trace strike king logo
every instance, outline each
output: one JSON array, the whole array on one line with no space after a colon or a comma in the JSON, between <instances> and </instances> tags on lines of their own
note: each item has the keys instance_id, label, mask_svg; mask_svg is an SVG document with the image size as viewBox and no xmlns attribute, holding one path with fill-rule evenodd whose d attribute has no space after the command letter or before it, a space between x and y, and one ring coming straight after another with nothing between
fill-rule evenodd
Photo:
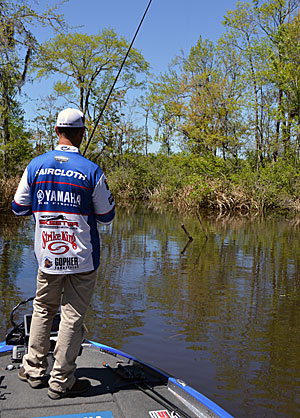
<instances>
[{"instance_id":1,"label":"strike king logo","mask_svg":"<svg viewBox=\"0 0 300 418\"><path fill-rule=\"evenodd\" d=\"M58 233L54 232L48 232L42 231L42 248L44 249L48 246L48 250L53 254L57 255L61 255L65 254L70 250L69 246L70 244L74 250L78 249L77 248L75 233L71 234L67 232L62 232Z\"/></svg>"}]
</instances>

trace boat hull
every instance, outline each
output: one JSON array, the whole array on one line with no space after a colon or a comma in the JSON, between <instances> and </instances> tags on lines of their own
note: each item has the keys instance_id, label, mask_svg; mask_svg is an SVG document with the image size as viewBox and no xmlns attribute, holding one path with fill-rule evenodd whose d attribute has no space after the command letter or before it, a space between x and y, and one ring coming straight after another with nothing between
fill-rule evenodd
<instances>
[{"instance_id":1,"label":"boat hull","mask_svg":"<svg viewBox=\"0 0 300 418\"><path fill-rule=\"evenodd\" d=\"M0 344L0 364L2 380L0 390L0 418L62 417L67 418L162 418L233 418L228 413L206 397L187 385L179 379L170 376L166 373L146 364L123 352L108 346L91 341L86 341L83 345L82 353L77 359L76 377L84 377L90 379L92 386L89 391L82 395L74 398L66 398L53 401L47 395L47 388L34 390L26 383L18 379L18 368L20 363L13 363L11 359L12 346L7 346L4 342ZM53 356L49 353L48 360L50 372L53 362Z\"/></svg>"}]
</instances>

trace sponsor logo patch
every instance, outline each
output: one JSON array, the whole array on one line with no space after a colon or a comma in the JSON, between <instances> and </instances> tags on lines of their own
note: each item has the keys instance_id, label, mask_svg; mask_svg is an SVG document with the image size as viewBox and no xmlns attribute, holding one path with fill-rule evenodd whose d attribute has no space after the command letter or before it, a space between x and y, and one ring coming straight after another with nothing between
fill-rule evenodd
<instances>
[{"instance_id":1,"label":"sponsor logo patch","mask_svg":"<svg viewBox=\"0 0 300 418\"><path fill-rule=\"evenodd\" d=\"M60 215L56 217L50 216L42 216L39 220L39 224L40 228L60 228L77 229L79 225L78 222L71 220L67 218L63 215Z\"/></svg>"},{"instance_id":2,"label":"sponsor logo patch","mask_svg":"<svg viewBox=\"0 0 300 418\"><path fill-rule=\"evenodd\" d=\"M43 204L45 205L49 203L56 205L60 205L77 207L80 206L81 202L81 196L82 195L71 192L58 190L38 190L37 193L38 204Z\"/></svg>"},{"instance_id":3,"label":"sponsor logo patch","mask_svg":"<svg viewBox=\"0 0 300 418\"><path fill-rule=\"evenodd\" d=\"M55 269L58 270L67 270L74 269L78 268L78 257L63 257L59 258L55 258Z\"/></svg>"},{"instance_id":4,"label":"sponsor logo patch","mask_svg":"<svg viewBox=\"0 0 300 418\"><path fill-rule=\"evenodd\" d=\"M55 160L61 163L66 162L70 161L69 160L69 159L68 157L60 156L55 156Z\"/></svg>"},{"instance_id":5,"label":"sponsor logo patch","mask_svg":"<svg viewBox=\"0 0 300 418\"><path fill-rule=\"evenodd\" d=\"M46 175L55 175L65 177L72 177L76 179L83 180L84 180L88 177L87 176L79 172L71 170L66 170L58 168L42 168L38 170L37 169L36 174L37 176Z\"/></svg>"},{"instance_id":6,"label":"sponsor logo patch","mask_svg":"<svg viewBox=\"0 0 300 418\"><path fill-rule=\"evenodd\" d=\"M114 202L114 199L112 195L110 195L108 199L108 200L111 206Z\"/></svg>"},{"instance_id":7,"label":"sponsor logo patch","mask_svg":"<svg viewBox=\"0 0 300 418\"><path fill-rule=\"evenodd\" d=\"M73 250L77 250L76 238L74 233L70 234L64 231L57 233L53 231L52 232L48 232L42 231L42 248L44 249L48 246L48 250L53 254L58 255L62 255L68 252L70 248L69 249L69 244L72 246Z\"/></svg>"},{"instance_id":8,"label":"sponsor logo patch","mask_svg":"<svg viewBox=\"0 0 300 418\"><path fill-rule=\"evenodd\" d=\"M44 260L44 267L47 268L51 268L53 264L53 262L51 258L49 257L45 257Z\"/></svg>"},{"instance_id":9,"label":"sponsor logo patch","mask_svg":"<svg viewBox=\"0 0 300 418\"><path fill-rule=\"evenodd\" d=\"M41 204L43 202L44 198L44 192L42 190L38 190L37 195L38 203Z\"/></svg>"},{"instance_id":10,"label":"sponsor logo patch","mask_svg":"<svg viewBox=\"0 0 300 418\"><path fill-rule=\"evenodd\" d=\"M180 418L180 416L174 411L173 410L170 414L167 410L161 410L157 411L149 411L150 417L153 418Z\"/></svg>"}]
</instances>

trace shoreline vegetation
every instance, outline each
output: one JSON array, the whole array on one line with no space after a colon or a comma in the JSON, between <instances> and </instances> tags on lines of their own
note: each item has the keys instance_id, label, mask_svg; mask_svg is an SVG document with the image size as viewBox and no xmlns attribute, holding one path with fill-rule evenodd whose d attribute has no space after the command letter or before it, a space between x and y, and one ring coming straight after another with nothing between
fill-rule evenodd
<instances>
[{"instance_id":1,"label":"shoreline vegetation","mask_svg":"<svg viewBox=\"0 0 300 418\"><path fill-rule=\"evenodd\" d=\"M220 215L240 215L245 216L258 214L283 213L289 215L297 215L300 211L300 165L281 159L275 162L266 163L258 169L250 160L223 159L218 157L207 156L206 158L180 154L171 156L161 154L153 155L139 155L125 154L112 163L104 159L99 164L107 176L111 190L119 207L129 207L141 204L152 208L165 210L171 206L177 213L195 215L202 211L208 211ZM0 212L5 213L11 212L11 202L20 179L20 175L0 178Z\"/></svg>"},{"instance_id":2,"label":"shoreline vegetation","mask_svg":"<svg viewBox=\"0 0 300 418\"><path fill-rule=\"evenodd\" d=\"M40 11L32 0L2 0L0 16L0 211L11 212L11 202L21 174L27 164L33 157L55 148L56 137L54 129L58 112L67 107L78 107L84 114L87 131L83 146L89 144L87 158L100 165L106 175L117 205L130 207L140 203L157 209L170 207L183 214L196 214L204 210L212 213L242 215L276 213L293 215L300 213L300 0L261 0L237 1L234 8L227 11L222 21L224 30L216 41L205 39L199 30L199 38L188 51L180 51L170 62L165 72L156 75L139 50L132 47L109 100L107 94L119 72L121 59L125 56L131 43L113 29L102 28L97 35L74 31L55 7ZM52 83L51 93L31 102L30 85L42 81L40 90ZM40 41L39 26L46 26L50 33L46 40ZM25 111L33 103L35 110L31 119ZM153 145L158 149L156 154L149 153ZM97 122L101 114L101 123Z\"/></svg>"},{"instance_id":3,"label":"shoreline vegetation","mask_svg":"<svg viewBox=\"0 0 300 418\"><path fill-rule=\"evenodd\" d=\"M169 157L161 154L148 156L125 156L122 165L105 171L109 174L109 184L118 204L125 206L142 202L146 205L155 208L166 208L171 206L180 214L196 214L202 211L209 211L219 215L245 215L278 213L293 214L300 213L300 164L298 167L283 159L276 162L269 162L257 170L255 161L246 160L224 159L210 155L205 158L192 155L176 155Z\"/></svg>"}]
</instances>

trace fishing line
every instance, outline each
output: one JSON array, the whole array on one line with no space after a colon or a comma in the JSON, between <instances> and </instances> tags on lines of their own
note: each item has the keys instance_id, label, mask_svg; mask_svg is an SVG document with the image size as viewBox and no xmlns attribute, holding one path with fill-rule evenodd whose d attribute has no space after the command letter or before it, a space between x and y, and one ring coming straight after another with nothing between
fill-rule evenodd
<instances>
[{"instance_id":1,"label":"fishing line","mask_svg":"<svg viewBox=\"0 0 300 418\"><path fill-rule=\"evenodd\" d=\"M82 156L84 156L87 150L95 132L98 125L100 121L105 109L111 95L119 76L127 58L134 42L137 35L143 22L145 17L152 2L152 0L150 0L145 11L132 40L125 56L120 67L116 77L112 85L108 95L97 119L84 151Z\"/></svg>"}]
</instances>

